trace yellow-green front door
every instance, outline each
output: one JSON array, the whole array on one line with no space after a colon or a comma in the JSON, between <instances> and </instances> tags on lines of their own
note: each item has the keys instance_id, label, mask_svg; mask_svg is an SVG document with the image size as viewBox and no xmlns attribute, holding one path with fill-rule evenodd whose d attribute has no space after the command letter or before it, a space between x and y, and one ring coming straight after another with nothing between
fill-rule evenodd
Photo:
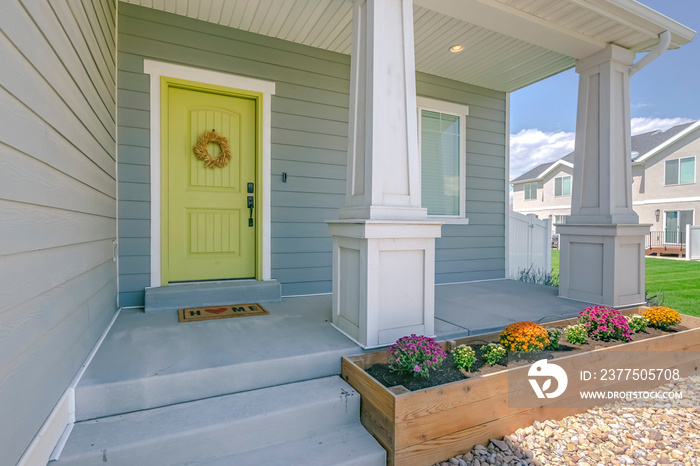
<instances>
[{"instance_id":1,"label":"yellow-green front door","mask_svg":"<svg viewBox=\"0 0 700 466\"><path fill-rule=\"evenodd\" d=\"M256 198L256 148L257 136L256 99L203 88L191 88L169 84L167 90L164 126L162 168L165 198L163 213L163 284L170 282L244 278L254 278L256 273L256 222L255 218ZM202 133L213 130L226 138L230 145L231 160L224 168L207 168L204 162L196 158L193 149ZM210 143L207 150L212 157L219 157L221 150L218 144ZM252 200L253 210L249 207Z\"/></svg>"}]
</instances>

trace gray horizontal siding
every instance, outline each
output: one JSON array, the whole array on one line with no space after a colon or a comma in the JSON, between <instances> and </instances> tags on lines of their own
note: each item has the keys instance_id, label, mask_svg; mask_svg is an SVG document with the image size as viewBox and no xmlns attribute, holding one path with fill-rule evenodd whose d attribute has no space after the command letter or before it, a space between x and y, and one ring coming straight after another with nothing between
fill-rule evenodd
<instances>
[{"instance_id":1,"label":"gray horizontal siding","mask_svg":"<svg viewBox=\"0 0 700 466\"><path fill-rule=\"evenodd\" d=\"M436 283L449 283L505 277L505 214L506 164L505 153L506 101L503 93L419 73L417 77L417 94L432 98L456 102L469 106L469 116L466 120L466 215L469 219L469 225L443 225L442 236L436 242Z\"/></svg>"},{"instance_id":2,"label":"gray horizontal siding","mask_svg":"<svg viewBox=\"0 0 700 466\"><path fill-rule=\"evenodd\" d=\"M117 283L116 268L112 258L112 243L116 236L116 115L114 18L116 5L113 0L85 2L24 2L9 0L3 3L0 19L0 218L3 233L0 245L0 393L0 419L16 421L0 423L0 465L16 463L70 383L116 310Z\"/></svg>"},{"instance_id":3,"label":"gray horizontal siding","mask_svg":"<svg viewBox=\"0 0 700 466\"><path fill-rule=\"evenodd\" d=\"M148 58L202 67L276 82L276 94L272 101L271 189L272 193L272 275L283 283L283 294L330 292L331 243L325 220L336 218L338 209L344 203L346 166L349 72L349 57L211 24L204 28L195 20L128 5L120 5L119 32L119 169L120 191L119 223L120 239L120 302L124 305L143 305L143 289L150 271L150 188L148 184L149 136L149 79L143 72L143 59ZM287 173L287 183L282 182L282 172Z\"/></svg>"},{"instance_id":4,"label":"gray horizontal siding","mask_svg":"<svg viewBox=\"0 0 700 466\"><path fill-rule=\"evenodd\" d=\"M282 282L284 295L331 292L331 243L325 220L338 218L338 210L344 203L347 154L347 134L350 57L225 27L214 25L175 15L124 4L120 6L119 31L119 86L117 99L119 107L120 255L120 295L122 305L143 305L143 282L150 272L150 189L147 176L149 153L149 79L143 72L143 59L148 58L226 72L276 82L276 94L272 100L271 168L272 276ZM445 238L438 240L437 281L442 282L504 276L505 109L505 95L498 92L423 74L417 74L418 94L470 105L470 116L467 120L467 210L471 224L467 226L445 226ZM287 183L282 182L282 173L287 173ZM481 248L481 240L489 247Z\"/></svg>"}]
</instances>

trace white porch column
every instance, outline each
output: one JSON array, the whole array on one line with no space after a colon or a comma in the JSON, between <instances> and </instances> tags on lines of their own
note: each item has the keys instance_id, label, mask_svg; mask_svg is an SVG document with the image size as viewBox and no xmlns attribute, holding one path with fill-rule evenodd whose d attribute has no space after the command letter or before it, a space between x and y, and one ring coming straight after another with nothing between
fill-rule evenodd
<instances>
[{"instance_id":1,"label":"white porch column","mask_svg":"<svg viewBox=\"0 0 700 466\"><path fill-rule=\"evenodd\" d=\"M417 143L417 128L412 0L355 0L353 16L353 43L351 73L348 166L346 204L340 211L340 221L328 221L333 240L333 324L365 348L393 343L397 338L412 333L432 335L434 330L434 239L440 236L441 223L428 221L426 209L421 208L420 177L420 161Z\"/></svg>"},{"instance_id":2,"label":"white porch column","mask_svg":"<svg viewBox=\"0 0 700 466\"><path fill-rule=\"evenodd\" d=\"M576 71L579 75L579 86L571 216L566 219L566 224L557 227L561 243L559 296L614 306L639 304L645 302L644 283L644 236L649 230L649 225L639 225L638 215L633 211L632 198L629 74L628 67L634 62L634 52L610 44L605 50L577 62Z\"/></svg>"}]
</instances>

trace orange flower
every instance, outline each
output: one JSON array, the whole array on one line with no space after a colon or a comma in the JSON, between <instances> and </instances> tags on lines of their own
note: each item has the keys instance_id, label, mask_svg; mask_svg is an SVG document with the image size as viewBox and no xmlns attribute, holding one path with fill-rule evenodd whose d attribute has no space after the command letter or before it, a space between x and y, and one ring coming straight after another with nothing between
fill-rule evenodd
<instances>
[{"instance_id":1,"label":"orange flower","mask_svg":"<svg viewBox=\"0 0 700 466\"><path fill-rule=\"evenodd\" d=\"M670 308L662 306L656 306L646 309L643 313L643 317L647 318L650 322L650 325L665 330L669 330L672 326L681 322L681 317L678 312Z\"/></svg>"},{"instance_id":2,"label":"orange flower","mask_svg":"<svg viewBox=\"0 0 700 466\"><path fill-rule=\"evenodd\" d=\"M544 349L549 342L549 336L547 330L535 323L528 321L522 321L510 325L503 330L500 336L500 343L507 349L511 351L540 351Z\"/></svg>"}]
</instances>

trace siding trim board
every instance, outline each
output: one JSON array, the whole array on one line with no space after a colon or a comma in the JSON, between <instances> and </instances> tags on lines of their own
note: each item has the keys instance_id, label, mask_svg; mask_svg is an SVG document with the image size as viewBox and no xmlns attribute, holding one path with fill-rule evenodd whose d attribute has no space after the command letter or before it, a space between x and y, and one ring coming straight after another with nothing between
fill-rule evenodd
<instances>
[{"instance_id":1,"label":"siding trim board","mask_svg":"<svg viewBox=\"0 0 700 466\"><path fill-rule=\"evenodd\" d=\"M121 311L117 310L95 344L68 388L64 393L27 449L16 466L30 466L58 459L73 428L75 421L75 389L94 356L109 332Z\"/></svg>"},{"instance_id":2,"label":"siding trim board","mask_svg":"<svg viewBox=\"0 0 700 466\"><path fill-rule=\"evenodd\" d=\"M271 276L271 242L270 227L271 223L270 204L271 190L270 186L271 130L271 98L275 93L275 83L258 79L148 59L144 59L143 65L144 73L150 76L150 200L150 224L150 286L155 287L161 286L161 104L161 76L262 93L262 184L262 280L269 280Z\"/></svg>"}]
</instances>

